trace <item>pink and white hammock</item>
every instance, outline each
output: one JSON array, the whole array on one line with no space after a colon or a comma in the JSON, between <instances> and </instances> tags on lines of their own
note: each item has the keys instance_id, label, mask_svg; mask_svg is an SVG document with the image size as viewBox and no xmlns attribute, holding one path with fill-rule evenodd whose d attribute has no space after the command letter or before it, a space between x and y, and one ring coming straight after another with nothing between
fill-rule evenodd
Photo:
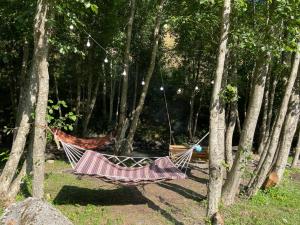
<instances>
[{"instance_id":1,"label":"pink and white hammock","mask_svg":"<svg viewBox=\"0 0 300 225\"><path fill-rule=\"evenodd\" d=\"M61 144L72 167L75 174L80 175L86 175L100 178L108 182L110 182L125 185L136 185L170 180L181 179L186 179L186 171L193 152L193 148L191 148L185 152L170 156L162 157L142 157L120 156L105 154L82 148L65 142L56 137L56 138Z\"/></svg>"}]
</instances>

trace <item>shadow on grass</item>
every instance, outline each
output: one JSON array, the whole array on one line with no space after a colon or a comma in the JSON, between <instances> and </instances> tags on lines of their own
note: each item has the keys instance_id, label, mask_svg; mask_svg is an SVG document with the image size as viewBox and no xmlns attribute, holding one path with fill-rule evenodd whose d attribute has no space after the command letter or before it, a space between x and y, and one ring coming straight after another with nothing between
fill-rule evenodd
<instances>
[{"instance_id":1,"label":"shadow on grass","mask_svg":"<svg viewBox=\"0 0 300 225\"><path fill-rule=\"evenodd\" d=\"M119 205L130 205L147 204L149 208L160 213L164 218L177 225L183 225L183 223L177 220L168 212L160 207L152 201L144 196L136 187L121 187L116 189L110 190L96 190L68 185L63 187L57 195L53 202L54 204L59 205L79 204L80 205L85 206L89 204L96 205L106 206Z\"/></svg>"},{"instance_id":2,"label":"shadow on grass","mask_svg":"<svg viewBox=\"0 0 300 225\"><path fill-rule=\"evenodd\" d=\"M62 188L55 198L53 202L58 205L74 204L85 205L91 204L94 205L108 206L112 205L141 204L147 204L147 199L141 194L137 188L133 187L123 187L115 189L110 190L106 190L102 189L98 190L66 185L62 187Z\"/></svg>"},{"instance_id":3,"label":"shadow on grass","mask_svg":"<svg viewBox=\"0 0 300 225\"><path fill-rule=\"evenodd\" d=\"M206 185L208 183L208 179L206 178L202 178L195 176L190 173L189 175L188 173L188 178L192 180Z\"/></svg>"},{"instance_id":4,"label":"shadow on grass","mask_svg":"<svg viewBox=\"0 0 300 225\"><path fill-rule=\"evenodd\" d=\"M205 199L206 197L200 194L186 188L176 184L170 183L161 183L157 185L167 189L168 189L177 193L185 197L186 198L194 200L199 202Z\"/></svg>"}]
</instances>

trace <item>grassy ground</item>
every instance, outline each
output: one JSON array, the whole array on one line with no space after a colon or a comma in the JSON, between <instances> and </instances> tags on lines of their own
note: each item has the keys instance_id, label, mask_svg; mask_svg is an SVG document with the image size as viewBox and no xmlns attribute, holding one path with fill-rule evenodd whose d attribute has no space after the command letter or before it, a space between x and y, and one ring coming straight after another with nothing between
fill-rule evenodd
<instances>
[{"instance_id":1,"label":"grassy ground","mask_svg":"<svg viewBox=\"0 0 300 225\"><path fill-rule=\"evenodd\" d=\"M271 189L267 191L260 191L256 196L249 200L243 199L239 200L239 202L233 206L228 208L224 208L225 218L226 224L233 225L285 225L283 224L292 225L300 225L300 170L287 170L285 176L284 182L279 186Z\"/></svg>"},{"instance_id":2,"label":"grassy ground","mask_svg":"<svg viewBox=\"0 0 300 225\"><path fill-rule=\"evenodd\" d=\"M203 224L205 220L205 202L202 201L206 193L205 179L191 175L191 179L184 181L149 185L145 186L144 192L136 188L123 188L90 179L78 179L74 176L65 172L69 165L60 161L56 161L52 164L47 163L46 170L45 191L46 199L56 207L76 225L106 225L165 224ZM261 192L251 200L241 199L234 206L222 209L225 219L226 225L250 225L254 224L273 225L282 224L295 225L300 224L300 170L288 170L283 183L278 187L272 189L266 192ZM30 184L28 190L24 190L23 195L18 197L21 199L30 191ZM0 213L4 212L0 202Z\"/></svg>"}]
</instances>

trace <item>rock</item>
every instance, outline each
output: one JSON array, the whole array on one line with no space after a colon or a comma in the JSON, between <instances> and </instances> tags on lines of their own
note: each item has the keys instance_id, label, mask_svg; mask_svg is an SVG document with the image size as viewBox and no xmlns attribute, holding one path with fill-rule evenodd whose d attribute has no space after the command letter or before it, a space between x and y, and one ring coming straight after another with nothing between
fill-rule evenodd
<instances>
[{"instance_id":1,"label":"rock","mask_svg":"<svg viewBox=\"0 0 300 225\"><path fill-rule=\"evenodd\" d=\"M28 198L23 201L13 204L5 210L4 214L0 219L0 225L57 225L73 225L73 223L68 220L63 214L48 203L36 198Z\"/></svg>"}]
</instances>

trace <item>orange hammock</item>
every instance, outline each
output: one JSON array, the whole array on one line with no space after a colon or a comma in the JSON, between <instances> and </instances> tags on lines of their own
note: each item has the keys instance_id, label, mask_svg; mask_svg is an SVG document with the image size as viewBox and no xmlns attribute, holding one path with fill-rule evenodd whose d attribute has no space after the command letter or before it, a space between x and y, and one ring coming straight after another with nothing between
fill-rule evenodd
<instances>
[{"instance_id":1,"label":"orange hammock","mask_svg":"<svg viewBox=\"0 0 300 225\"><path fill-rule=\"evenodd\" d=\"M103 137L87 138L79 138L68 134L58 129L52 129L52 131L55 137L58 141L62 141L66 143L74 145L84 149L95 150L100 149L107 145L111 143L113 139L113 136L111 135L110 134Z\"/></svg>"}]
</instances>

